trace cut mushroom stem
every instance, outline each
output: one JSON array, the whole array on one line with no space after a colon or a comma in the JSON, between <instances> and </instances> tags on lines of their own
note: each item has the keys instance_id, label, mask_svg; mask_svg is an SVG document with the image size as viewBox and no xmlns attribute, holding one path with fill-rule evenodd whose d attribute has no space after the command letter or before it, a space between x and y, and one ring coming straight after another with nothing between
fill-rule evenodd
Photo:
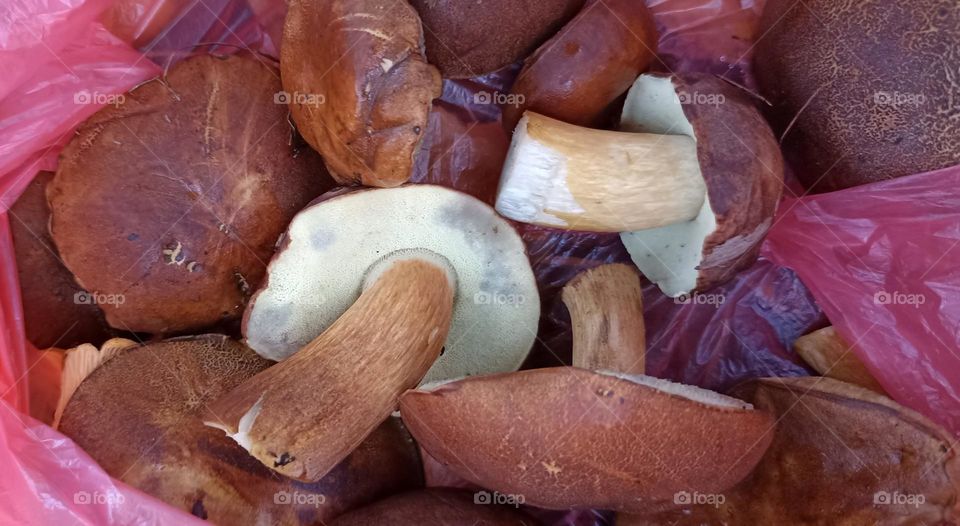
<instances>
[{"instance_id":1,"label":"cut mushroom stem","mask_svg":"<svg viewBox=\"0 0 960 526\"><path fill-rule=\"evenodd\" d=\"M440 255L424 250L406 250L387 255L368 269L364 290L357 301L329 328L291 357L251 378L210 406L204 423L223 430L265 465L286 476L305 481L319 480L341 461L395 409L400 394L418 384L439 355L450 325L456 278L449 263Z\"/></svg>"},{"instance_id":2,"label":"cut mushroom stem","mask_svg":"<svg viewBox=\"0 0 960 526\"><path fill-rule=\"evenodd\" d=\"M570 312L573 336L573 365L583 369L645 375L645 327L643 317L642 293L639 276L634 268L621 264L600 266L582 273L567 284L562 291L562 299Z\"/></svg>"},{"instance_id":3,"label":"cut mushroom stem","mask_svg":"<svg viewBox=\"0 0 960 526\"><path fill-rule=\"evenodd\" d=\"M620 232L650 229L692 220L700 213L706 196L706 188L698 160L696 140L689 136L595 130L565 123L533 112L526 112L518 124L503 172L496 205L497 210L506 217L519 221L557 228L604 232Z\"/></svg>"}]
</instances>

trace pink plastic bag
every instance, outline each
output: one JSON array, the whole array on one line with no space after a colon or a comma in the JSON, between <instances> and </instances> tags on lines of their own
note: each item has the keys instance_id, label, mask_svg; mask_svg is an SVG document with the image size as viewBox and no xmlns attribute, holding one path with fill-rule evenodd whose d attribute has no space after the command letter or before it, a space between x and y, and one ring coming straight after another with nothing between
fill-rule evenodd
<instances>
[{"instance_id":1,"label":"pink plastic bag","mask_svg":"<svg viewBox=\"0 0 960 526\"><path fill-rule=\"evenodd\" d=\"M832 193L787 200L781 206L781 215L766 244L771 259L796 270L842 336L854 346L853 350L892 397L960 435L960 228L960 166L936 172L908 177Z\"/></svg>"},{"instance_id":2,"label":"pink plastic bag","mask_svg":"<svg viewBox=\"0 0 960 526\"><path fill-rule=\"evenodd\" d=\"M884 248L893 239L905 239L880 220L857 220L858 214L875 218L878 206L851 202L868 198L900 208L887 216L924 219L910 196L933 192L934 187L927 178L919 187L897 186L894 197L880 187L851 197L821 196L786 202L763 260L711 294L711 302L676 302L647 284L645 294L650 374L720 390L751 377L809 374L789 349L795 337L827 323L813 295L843 332L873 354L864 358L891 393L913 406L950 415L951 427L956 430L956 405L936 406L928 387L955 400L956 376L946 352L930 353L916 314L928 315L947 351L956 347L956 301L946 295L952 278L946 270L922 278L932 299L914 314L896 304L882 331L862 327L879 316L846 281L841 295L834 290L851 270L896 292L911 290L896 273L914 268ZM99 106L74 107L71 96L80 89L100 96L119 93L159 72L158 66L113 37L98 24L108 0L47 0L28 5L0 5L0 164L0 202L10 204L37 169L54 169L56 156L74 127ZM27 416L27 361L16 277L6 213L0 217L0 465L10 466L0 481L0 524L41 523L201 524L194 519L112 479L68 439ZM476 96L483 92L506 90L517 70L516 66L480 79L445 83L443 98L435 104L415 181L447 184L491 202L509 137L499 124L499 111ZM662 32L660 70L713 72L748 87L753 83L747 65L760 5L749 0L648 0ZM556 294L573 274L604 262L629 261L618 237L522 227L544 300L539 340L527 366L555 365L570 360L569 316ZM177 2L177 16L141 48L161 64L191 52L199 42L250 46L273 55L285 8L282 0L253 0L251 4L266 26L261 30L241 0ZM942 227L928 242L912 237L918 250L957 239L956 216L947 212L959 199L941 195L944 212L932 218ZM803 240L817 230L814 217L823 211L825 226L844 233L838 237L875 267L853 265L827 234ZM590 524L598 521L594 513L556 513L543 516L555 524ZM149 13L129 38L141 37L155 15ZM907 376L903 362L926 366L925 370ZM794 272L780 265L791 265L811 287L812 295ZM907 340L910 346L890 346ZM829 273L841 276L832 283Z\"/></svg>"}]
</instances>

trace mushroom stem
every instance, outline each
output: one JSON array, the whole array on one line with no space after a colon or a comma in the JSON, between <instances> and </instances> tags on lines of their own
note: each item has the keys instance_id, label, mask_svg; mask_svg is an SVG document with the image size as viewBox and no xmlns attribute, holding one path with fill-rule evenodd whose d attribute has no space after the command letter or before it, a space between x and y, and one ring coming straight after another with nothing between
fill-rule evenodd
<instances>
[{"instance_id":1,"label":"mushroom stem","mask_svg":"<svg viewBox=\"0 0 960 526\"><path fill-rule=\"evenodd\" d=\"M204 421L208 425L222 429L265 465L286 476L305 481L315 481L324 476L362 442L396 408L399 395L418 384L439 355L450 325L454 290L449 272L434 260L414 253L395 257L348 310L324 332L289 358L251 378L211 405Z\"/></svg>"},{"instance_id":2,"label":"mushroom stem","mask_svg":"<svg viewBox=\"0 0 960 526\"><path fill-rule=\"evenodd\" d=\"M602 232L620 232L650 229L693 220L700 212L706 196L706 186L700 170L696 141L687 135L666 135L596 130L568 124L533 112L526 112L516 128L502 176L495 209L510 219L551 227Z\"/></svg>"},{"instance_id":3,"label":"mushroom stem","mask_svg":"<svg viewBox=\"0 0 960 526\"><path fill-rule=\"evenodd\" d=\"M636 271L626 264L610 264L591 269L577 276L566 285L562 292L562 300L570 312L573 331L573 365L585 369L639 375L645 374L645 331L642 296L640 281Z\"/></svg>"}]
</instances>

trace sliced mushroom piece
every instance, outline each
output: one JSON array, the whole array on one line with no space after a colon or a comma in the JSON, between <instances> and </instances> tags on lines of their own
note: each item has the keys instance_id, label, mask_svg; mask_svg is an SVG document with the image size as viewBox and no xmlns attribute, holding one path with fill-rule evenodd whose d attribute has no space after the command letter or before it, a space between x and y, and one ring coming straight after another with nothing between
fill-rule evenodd
<instances>
[{"instance_id":1,"label":"sliced mushroom piece","mask_svg":"<svg viewBox=\"0 0 960 526\"><path fill-rule=\"evenodd\" d=\"M382 525L405 526L455 526L472 525L495 526L534 526L540 523L515 508L492 502L491 494L487 492L472 492L463 490L444 488L431 488L397 495L337 517L329 526L367 526Z\"/></svg>"},{"instance_id":2,"label":"sliced mushroom piece","mask_svg":"<svg viewBox=\"0 0 960 526\"><path fill-rule=\"evenodd\" d=\"M450 330L442 354L423 381L518 370L535 341L540 313L540 298L524 245L512 226L487 205L463 193L432 185L412 185L393 189L363 190L335 193L302 211L293 219L277 253L269 265L265 286L254 295L244 317L243 331L246 343L261 355L272 360L281 360L303 348L329 327L357 300L370 268L389 254L438 254L451 266L457 284Z\"/></svg>"},{"instance_id":3,"label":"sliced mushroom piece","mask_svg":"<svg viewBox=\"0 0 960 526\"><path fill-rule=\"evenodd\" d=\"M852 346L843 339L836 331L834 327L829 326L810 333L797 339L794 343L793 347L803 360L821 375L864 387L880 394L887 394L883 388L862 362L858 359Z\"/></svg>"},{"instance_id":4,"label":"sliced mushroom piece","mask_svg":"<svg viewBox=\"0 0 960 526\"><path fill-rule=\"evenodd\" d=\"M224 430L264 464L289 477L310 481L323 476L396 408L399 395L428 377L437 379L518 368L532 345L539 314L539 299L530 266L518 234L488 206L467 195L436 186L420 185L390 189L362 190L335 196L310 207L294 218L279 254L270 264L268 285L257 294L244 323L248 344L270 358L289 358L247 381L212 405L206 423Z\"/></svg>"},{"instance_id":5,"label":"sliced mushroom piece","mask_svg":"<svg viewBox=\"0 0 960 526\"><path fill-rule=\"evenodd\" d=\"M218 334L193 337L172 339L125 349L94 370L80 385L70 399L63 414L60 430L92 456L109 474L172 505L216 524L316 524L391 494L421 487L422 477L415 445L396 419L385 422L326 478L309 485L279 477L248 455L245 450L218 431L203 425L199 413L214 399L271 364L241 344Z\"/></svg>"},{"instance_id":6,"label":"sliced mushroom piece","mask_svg":"<svg viewBox=\"0 0 960 526\"><path fill-rule=\"evenodd\" d=\"M779 421L773 442L751 476L726 493L722 501L694 504L670 512L618 517L617 524L636 526L723 524L833 525L846 526L885 524L956 524L960 517L957 506L960 475L956 439L946 430L926 418L873 391L828 378L808 377L800 378L769 378L750 382L734 392L776 416Z\"/></svg>"},{"instance_id":7,"label":"sliced mushroom piece","mask_svg":"<svg viewBox=\"0 0 960 526\"><path fill-rule=\"evenodd\" d=\"M440 74L425 58L421 22L415 10L404 0L295 0L290 3L284 27L281 66L284 91L289 100L291 116L307 142L321 153L330 172L339 183L384 187L398 186L410 178L426 129L432 100L440 96L442 89Z\"/></svg>"},{"instance_id":8,"label":"sliced mushroom piece","mask_svg":"<svg viewBox=\"0 0 960 526\"><path fill-rule=\"evenodd\" d=\"M672 505L678 492L721 492L745 478L762 456L771 439L772 417L743 401L710 391L646 376L615 371L590 371L575 367L559 367L464 379L405 393L400 402L402 418L422 448L461 477L473 483L509 495L522 495L527 504L550 509L596 508L638 512ZM636 272L622 265L590 270L572 285L581 294L606 288L583 283L612 276ZM611 326L601 310L573 309L574 327L592 326L591 334L601 334L603 325ZM644 348L635 349L609 346L642 361ZM598 354L575 346L574 363L584 363L583 354ZM606 364L630 364L628 357L602 360ZM616 318L623 320L633 309L619 313ZM625 277L616 281L624 287L631 279ZM593 303L603 303L603 298L593 298Z\"/></svg>"},{"instance_id":9,"label":"sliced mushroom piece","mask_svg":"<svg viewBox=\"0 0 960 526\"><path fill-rule=\"evenodd\" d=\"M251 292L258 287L277 239L296 212L332 186L318 155L292 136L286 106L274 103L281 88L277 70L264 58L239 55L223 58L200 54L173 66L166 76L143 84L86 120L62 153L57 173L46 189L51 211L50 231L64 262L82 288L93 293L111 326L127 331L166 334L198 330L240 317Z\"/></svg>"},{"instance_id":10,"label":"sliced mushroom piece","mask_svg":"<svg viewBox=\"0 0 960 526\"><path fill-rule=\"evenodd\" d=\"M783 189L783 161L776 139L748 96L720 79L702 75L668 76L649 74L640 76L629 91L623 113L620 132L593 130L566 124L528 112L519 123L503 170L496 209L511 219L555 228L622 233L621 237L637 267L669 296L678 296L711 287L733 277L736 271L752 264L775 213Z\"/></svg>"}]
</instances>

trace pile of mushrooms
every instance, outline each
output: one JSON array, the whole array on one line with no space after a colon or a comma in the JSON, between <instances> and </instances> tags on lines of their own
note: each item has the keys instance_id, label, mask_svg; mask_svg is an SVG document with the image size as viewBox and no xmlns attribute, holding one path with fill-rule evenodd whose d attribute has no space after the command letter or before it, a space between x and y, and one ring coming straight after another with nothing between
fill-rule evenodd
<instances>
[{"instance_id":1,"label":"pile of mushrooms","mask_svg":"<svg viewBox=\"0 0 960 526\"><path fill-rule=\"evenodd\" d=\"M776 139L747 94L719 79L703 75L666 76L646 73L638 78L627 95L619 131L590 130L527 111L517 126L501 179L495 208L510 219L554 228L600 232L618 232L637 267L666 294L674 297L706 289L732 278L737 271L752 264L775 213L783 189L783 162Z\"/></svg>"}]
</instances>

